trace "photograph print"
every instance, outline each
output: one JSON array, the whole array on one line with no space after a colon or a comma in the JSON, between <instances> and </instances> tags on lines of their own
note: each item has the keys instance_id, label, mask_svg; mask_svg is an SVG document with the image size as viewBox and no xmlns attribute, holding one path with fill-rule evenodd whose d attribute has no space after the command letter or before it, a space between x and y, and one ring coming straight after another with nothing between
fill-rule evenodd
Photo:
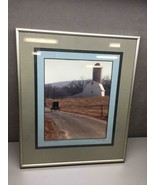
<instances>
[{"instance_id":1,"label":"photograph print","mask_svg":"<svg viewBox=\"0 0 155 185\"><path fill-rule=\"evenodd\" d=\"M51 140L62 140L85 139L97 139L106 137L108 119L109 105L111 83L112 65L112 61L98 61L76 60L67 60L49 59L45 59L44 64L45 73L44 96L44 108L45 112L44 117L44 138L46 141Z\"/></svg>"},{"instance_id":2,"label":"photograph print","mask_svg":"<svg viewBox=\"0 0 155 185\"><path fill-rule=\"evenodd\" d=\"M119 79L119 75L121 59L121 55L117 53L103 53L71 51L53 50L49 50L37 48L35 57L36 83L36 131L37 147L48 147L86 145L97 145L112 144L113 140L115 120L117 92Z\"/></svg>"}]
</instances>

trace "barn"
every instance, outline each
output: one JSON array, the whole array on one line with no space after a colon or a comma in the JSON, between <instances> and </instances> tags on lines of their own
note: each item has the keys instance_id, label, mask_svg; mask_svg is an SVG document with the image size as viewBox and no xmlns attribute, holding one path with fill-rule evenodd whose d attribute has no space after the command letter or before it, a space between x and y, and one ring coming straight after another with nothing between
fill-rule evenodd
<instances>
[{"instance_id":1,"label":"barn","mask_svg":"<svg viewBox=\"0 0 155 185\"><path fill-rule=\"evenodd\" d=\"M97 82L93 80L91 82L87 83L82 93L82 96L105 96L105 92L104 88L102 84Z\"/></svg>"},{"instance_id":2,"label":"barn","mask_svg":"<svg viewBox=\"0 0 155 185\"><path fill-rule=\"evenodd\" d=\"M79 97L94 96L105 96L105 90L102 84L101 85L101 80L102 68L99 63L96 63L93 68L92 80L90 82L86 84L82 92L78 94L74 95L74 97Z\"/></svg>"}]
</instances>

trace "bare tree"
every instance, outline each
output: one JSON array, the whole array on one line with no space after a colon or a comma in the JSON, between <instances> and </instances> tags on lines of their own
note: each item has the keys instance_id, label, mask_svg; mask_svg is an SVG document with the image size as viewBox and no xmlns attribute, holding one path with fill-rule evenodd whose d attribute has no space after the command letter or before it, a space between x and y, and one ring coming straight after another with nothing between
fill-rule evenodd
<instances>
[{"instance_id":1,"label":"bare tree","mask_svg":"<svg viewBox=\"0 0 155 185\"><path fill-rule=\"evenodd\" d=\"M58 87L51 84L45 84L45 88L44 92L45 94L45 98L62 98L74 95L82 92L86 84L92 80L86 79L88 80L83 79L85 78L83 77L82 76L80 80L74 80L69 82L68 85L62 87Z\"/></svg>"},{"instance_id":2,"label":"bare tree","mask_svg":"<svg viewBox=\"0 0 155 185\"><path fill-rule=\"evenodd\" d=\"M102 80L102 84L105 90L105 95L110 95L111 83L111 78L108 76L104 76L104 78Z\"/></svg>"},{"instance_id":3,"label":"bare tree","mask_svg":"<svg viewBox=\"0 0 155 185\"><path fill-rule=\"evenodd\" d=\"M92 80L87 79L86 81L83 76L82 78L81 76L81 80L74 80L69 83L65 88L66 88L70 95L74 95L82 92L86 84Z\"/></svg>"},{"instance_id":4,"label":"bare tree","mask_svg":"<svg viewBox=\"0 0 155 185\"><path fill-rule=\"evenodd\" d=\"M52 84L45 84L44 92L45 96L45 98L52 98L53 94L53 88Z\"/></svg>"}]
</instances>

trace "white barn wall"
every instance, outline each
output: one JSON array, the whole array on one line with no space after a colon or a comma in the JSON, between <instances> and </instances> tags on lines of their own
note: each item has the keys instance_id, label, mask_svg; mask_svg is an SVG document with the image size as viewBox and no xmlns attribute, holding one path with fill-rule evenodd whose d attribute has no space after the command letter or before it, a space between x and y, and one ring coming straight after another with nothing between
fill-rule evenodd
<instances>
[{"instance_id":1,"label":"white barn wall","mask_svg":"<svg viewBox=\"0 0 155 185\"><path fill-rule=\"evenodd\" d=\"M83 96L105 96L105 91L103 85L95 81L92 81L87 84L86 85L82 93Z\"/></svg>"}]
</instances>

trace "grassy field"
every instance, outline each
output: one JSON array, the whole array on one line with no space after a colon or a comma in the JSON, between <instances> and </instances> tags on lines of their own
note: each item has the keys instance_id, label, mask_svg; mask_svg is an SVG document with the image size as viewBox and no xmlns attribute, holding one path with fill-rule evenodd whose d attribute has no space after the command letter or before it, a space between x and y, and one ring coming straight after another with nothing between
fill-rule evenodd
<instances>
[{"instance_id":1,"label":"grassy field","mask_svg":"<svg viewBox=\"0 0 155 185\"><path fill-rule=\"evenodd\" d=\"M76 98L72 98L54 99L46 99L45 102L45 106L49 108L51 107L53 101L58 101L60 106L60 110L63 111L67 112L76 113L93 117L105 120L107 120L108 116L109 97L110 96L105 96L103 97L92 97Z\"/></svg>"},{"instance_id":2,"label":"grassy field","mask_svg":"<svg viewBox=\"0 0 155 185\"><path fill-rule=\"evenodd\" d=\"M54 99L46 99L45 102L45 107L50 108L51 108L52 102L57 101L58 101L60 106L60 110L63 111L67 112L76 113L89 116L107 121L108 117L109 98L109 96L105 96L103 97L92 97L76 98L72 98ZM55 140L60 139L66 134L64 131L57 128L53 120L45 117L45 140Z\"/></svg>"}]
</instances>

